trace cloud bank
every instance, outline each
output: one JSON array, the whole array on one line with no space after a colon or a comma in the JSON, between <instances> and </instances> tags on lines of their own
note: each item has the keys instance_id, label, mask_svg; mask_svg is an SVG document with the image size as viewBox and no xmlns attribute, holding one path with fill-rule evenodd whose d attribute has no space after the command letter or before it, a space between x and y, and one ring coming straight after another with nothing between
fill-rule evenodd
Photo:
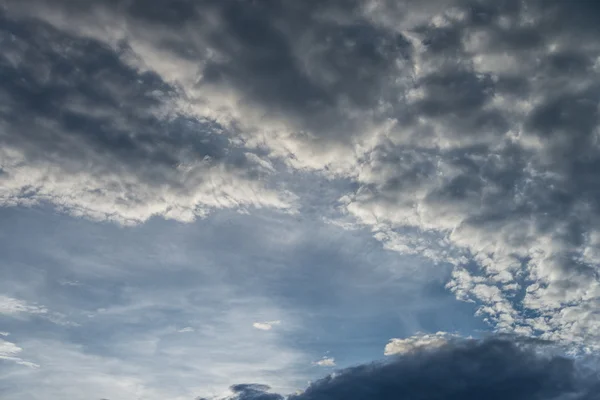
<instances>
[{"instance_id":1,"label":"cloud bank","mask_svg":"<svg viewBox=\"0 0 600 400\"><path fill-rule=\"evenodd\" d=\"M268 385L237 385L231 388L234 394L229 398L239 400L272 400L286 398L290 400L352 399L396 399L400 398L428 400L441 399L449 400L486 399L544 400L561 399L594 400L598 398L599 382L596 371L585 367L576 361L550 352L538 343L497 338L482 340L457 341L435 348L424 349L394 357L389 361L358 366L338 371L311 384L303 392L285 397L268 391Z\"/></svg>"},{"instance_id":2,"label":"cloud bank","mask_svg":"<svg viewBox=\"0 0 600 400\"><path fill-rule=\"evenodd\" d=\"M187 222L221 207L244 211L262 206L294 213L303 194L288 191L290 175L306 173L350 183L335 206L346 226L369 228L384 247L456 266L448 288L460 299L480 304L478 314L498 330L570 343L590 352L600 346L600 281L599 124L600 45L597 18L600 12L595 2L444 0L419 4L407 1L185 1L8 1L2 13L2 74L0 121L0 203L8 206L47 203L74 215L129 224L144 222L155 215Z\"/></svg>"},{"instance_id":3,"label":"cloud bank","mask_svg":"<svg viewBox=\"0 0 600 400\"><path fill-rule=\"evenodd\" d=\"M401 398L426 400L443 399L449 400L486 399L544 400L561 399L594 400L598 398L599 382L597 372L582 365L575 360L554 354L539 343L498 338L491 338L481 341L474 340L462 341L458 340L438 347L419 350L394 357L389 361L358 366L338 371L311 384L301 393L285 397L268 391L268 385L237 385L231 388L234 393L230 398L240 400L270 400L287 398L293 400L348 399L362 399L375 398L384 400Z\"/></svg>"},{"instance_id":4,"label":"cloud bank","mask_svg":"<svg viewBox=\"0 0 600 400\"><path fill-rule=\"evenodd\" d=\"M142 71L127 64L127 57L133 57L127 43L116 50L99 41L69 33L39 21L24 20L14 21L3 12L0 16L0 41L5 50L0 61L0 69L6 78L0 90L2 105L0 112L0 159L1 175L0 203L6 206L49 203L72 215L127 224L139 223L155 215L182 221L191 221L206 214L210 209L225 208L269 207L285 210L293 208L293 198L288 192L269 190L264 181L273 170L268 161L249 151L242 144L236 145L220 124L208 118L193 118L181 110L177 103L180 93L174 84L169 84L152 71Z\"/></svg>"}]
</instances>

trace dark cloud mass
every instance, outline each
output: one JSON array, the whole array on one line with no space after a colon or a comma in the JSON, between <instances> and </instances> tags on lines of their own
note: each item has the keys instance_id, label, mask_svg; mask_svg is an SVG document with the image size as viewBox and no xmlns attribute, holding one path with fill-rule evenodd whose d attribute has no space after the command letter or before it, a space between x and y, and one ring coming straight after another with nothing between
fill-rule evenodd
<instances>
[{"instance_id":1,"label":"dark cloud mass","mask_svg":"<svg viewBox=\"0 0 600 400\"><path fill-rule=\"evenodd\" d=\"M116 49L92 38L76 36L43 22L28 20L14 21L4 13L0 17L0 38L4 49L0 62L2 108L0 116L3 129L0 138L4 148L2 168L7 191L0 197L5 205L49 200L75 214L127 223L143 221L155 214L182 220L190 220L214 207L270 204L289 209L285 201L275 194L265 196L252 193L266 189L259 180L269 172L256 154L247 153L243 146L233 144L222 126L213 120L187 116L177 105L178 89L152 71L141 71L127 65L126 58L134 56L126 42L120 42ZM19 179L20 187L10 187Z\"/></svg>"},{"instance_id":2,"label":"dark cloud mass","mask_svg":"<svg viewBox=\"0 0 600 400\"><path fill-rule=\"evenodd\" d=\"M600 383L592 369L580 367L574 359L548 354L539 344L514 342L499 337L480 341L458 341L433 350L422 349L383 362L364 365L341 370L311 384L302 393L289 396L288 400L334 400L338 399L353 400L375 399L436 400L469 400L474 399L507 400L548 400L561 399L594 400L599 398ZM268 387L260 385L237 385L232 388L234 400L276 400L284 397L268 392Z\"/></svg>"},{"instance_id":3,"label":"dark cloud mass","mask_svg":"<svg viewBox=\"0 0 600 400\"><path fill-rule=\"evenodd\" d=\"M301 171L349 181L355 189L339 196L345 226L366 227L388 248L456 265L449 287L459 298L480 303L479 314L499 330L570 343L588 351L599 347L600 265L599 141L600 71L599 9L596 2L528 0L362 1L133 1L7 0L2 11L1 99L1 204L8 205L49 202L76 215L139 224L155 214L187 222L216 208L267 207L295 211L297 197L287 192L278 172Z\"/></svg>"}]
</instances>

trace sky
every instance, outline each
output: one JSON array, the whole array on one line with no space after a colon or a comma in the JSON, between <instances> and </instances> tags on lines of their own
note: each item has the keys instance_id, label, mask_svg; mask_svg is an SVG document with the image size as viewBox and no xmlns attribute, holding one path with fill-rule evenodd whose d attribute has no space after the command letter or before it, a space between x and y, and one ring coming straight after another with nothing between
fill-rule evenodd
<instances>
[{"instance_id":1,"label":"sky","mask_svg":"<svg viewBox=\"0 0 600 400\"><path fill-rule=\"evenodd\" d=\"M594 0L302 0L0 0L0 398L10 400L352 400L381 399L599 400L600 389L600 24L600 6Z\"/></svg>"}]
</instances>

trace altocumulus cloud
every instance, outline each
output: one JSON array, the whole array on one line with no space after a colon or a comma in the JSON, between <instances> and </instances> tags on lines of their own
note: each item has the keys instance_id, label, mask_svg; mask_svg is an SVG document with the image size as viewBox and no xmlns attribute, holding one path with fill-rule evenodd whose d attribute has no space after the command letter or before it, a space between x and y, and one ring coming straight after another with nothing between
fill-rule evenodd
<instances>
[{"instance_id":1,"label":"altocumulus cloud","mask_svg":"<svg viewBox=\"0 0 600 400\"><path fill-rule=\"evenodd\" d=\"M599 398L600 382L596 371L585 366L573 359L554 354L538 342L511 340L498 337L484 340L458 340L436 348L424 349L394 357L388 361L358 366L338 371L309 385L302 393L286 396L268 392L268 385L236 385L231 388L233 394L229 399L244 400L274 400L286 398L290 400L308 400L341 399L349 400L380 399L461 400L480 399L503 400L507 399L524 400L542 400L561 399L594 400Z\"/></svg>"},{"instance_id":2,"label":"altocumulus cloud","mask_svg":"<svg viewBox=\"0 0 600 400\"><path fill-rule=\"evenodd\" d=\"M600 71L599 6L593 1L442 0L416 3L411 1L132 1L7 0L2 15L2 82L0 200L5 206L48 202L73 215L136 224L156 215L188 222L217 208L248 209L259 206L295 212L297 196L288 191L279 172L308 172L353 183L336 205L344 226L368 228L389 249L455 265L449 288L460 299L480 304L478 313L496 329L571 343L589 351L600 347L600 281L599 128Z\"/></svg>"},{"instance_id":3,"label":"altocumulus cloud","mask_svg":"<svg viewBox=\"0 0 600 400\"><path fill-rule=\"evenodd\" d=\"M284 191L270 191L263 182L272 169L268 161L245 150L243 145L229 145L232 140L215 121L203 118L190 118L177 106L178 90L152 71L141 71L126 64L127 58L133 55L125 42L116 50L97 40L70 34L45 23L24 19L15 22L4 13L0 15L0 41L4 50L0 62L3 83L0 92L3 104L0 117L2 125L0 159L2 185L0 203L4 205L27 205L48 202L73 215L128 224L143 222L154 215L188 222L214 208L271 207L290 210L292 197Z\"/></svg>"}]
</instances>

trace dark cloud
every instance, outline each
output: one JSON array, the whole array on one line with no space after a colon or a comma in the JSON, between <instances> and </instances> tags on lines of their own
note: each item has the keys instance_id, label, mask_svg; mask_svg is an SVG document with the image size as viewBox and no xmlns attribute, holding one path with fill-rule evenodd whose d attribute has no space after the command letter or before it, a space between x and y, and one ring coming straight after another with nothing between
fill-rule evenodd
<instances>
[{"instance_id":1,"label":"dark cloud","mask_svg":"<svg viewBox=\"0 0 600 400\"><path fill-rule=\"evenodd\" d=\"M5 203L14 204L45 186L44 199L88 211L100 192L112 195L104 208L91 210L105 217L114 214L140 222L155 214L168 216L173 205L186 216L201 214L211 207L252 205L291 208L281 192L259 197L268 172L276 169L270 161L349 180L359 189L343 197L342 208L359 223L369 226L387 247L423 254L439 262L455 247L450 262L461 265L449 287L462 297L484 302L482 310L501 330L521 329L524 334L541 333L551 339L597 343L600 323L592 309L599 307L600 281L581 271L597 271L600 260L599 148L600 48L597 23L598 8L592 1L497 1L467 0L422 2L382 1L142 1L109 1L34 0L6 2L3 23L7 51L3 55L3 141L17 151L2 167L2 176L12 189ZM52 188L13 176L25 163L41 160L69 174L72 182L78 170L94 170L94 181L75 184L89 198L84 202L65 199L75 186ZM424 245L412 238L402 238L402 232L421 232ZM132 186L139 188L131 198L114 194ZM115 180L100 171L124 175L131 180ZM207 170L219 172L216 184L207 177ZM193 178L181 172L192 166Z\"/></svg>"},{"instance_id":2,"label":"dark cloud","mask_svg":"<svg viewBox=\"0 0 600 400\"><path fill-rule=\"evenodd\" d=\"M282 400L283 396L273 393L268 393L269 387L265 385L253 384L239 384L231 386L231 390L235 393L235 397L240 400Z\"/></svg>"},{"instance_id":3,"label":"dark cloud","mask_svg":"<svg viewBox=\"0 0 600 400\"><path fill-rule=\"evenodd\" d=\"M258 190L262 185L258 181L268 173L257 155L250 155L244 147L230 143L233 136L214 120L187 115L177 104L181 96L178 88L151 71L140 71L127 63L132 50L124 41L115 49L93 38L79 37L57 29L49 24L29 19L13 19L3 12L0 16L0 39L5 50L0 58L1 94L3 101L0 118L3 128L0 134L0 141L7 152L3 156L3 179L10 181L19 175L19 164L26 163L32 170L23 187L7 192L2 200L5 204L21 203L24 189L29 200L41 200L65 205L66 210L103 219L113 214L116 221L143 221L153 214L166 215L172 207L179 207L165 198L181 196L186 220L203 213L202 207L219 207L218 195L212 206L197 198L203 191L211 197L212 188L198 189L217 180L248 182ZM72 187L79 197L66 200L60 184ZM154 210L141 211L151 203L163 203ZM234 203L242 204L246 201L231 193ZM107 206L95 206L93 198ZM36 171L47 178L35 177Z\"/></svg>"},{"instance_id":4,"label":"dark cloud","mask_svg":"<svg viewBox=\"0 0 600 400\"><path fill-rule=\"evenodd\" d=\"M217 29L205 32L206 44L218 55L206 62L197 88L200 92L206 87L218 90L233 90L239 98L238 103L243 107L256 108L268 118L284 120L286 128L294 132L307 132L309 137L317 143L333 146L337 143L347 143L367 126L361 119L353 116L353 111L363 112L365 108L374 108L381 102L394 101L395 93L387 90L393 86L398 67L396 63L407 58L410 52L409 44L402 34L385 31L371 24L358 13L359 9L354 2L301 3L260 1L256 2L226 2L210 3L206 7L210 12L199 22L209 26L208 18L216 20ZM376 113L378 118L383 118L382 113Z\"/></svg>"},{"instance_id":5,"label":"dark cloud","mask_svg":"<svg viewBox=\"0 0 600 400\"><path fill-rule=\"evenodd\" d=\"M217 101L206 97L206 93L234 94L236 106L260 114L265 121L282 121L286 129L296 133L305 132L316 143L333 145L350 141L368 127L370 122L380 122L387 117L384 112L375 110L383 103L396 103L398 94L391 89L399 84L397 78L398 72L409 66L410 45L402 33L385 30L372 23L361 14L362 4L352 1L317 2L247 1L220 2L211 0L166 2L162 1L141 2L124 0L98 3L87 9L77 2L61 1L60 13L75 18L89 18L93 11L114 16L108 23L114 24L116 29L125 29L126 40L145 43L155 51L159 50L176 59L190 61L182 73L188 76L192 85L186 88L192 98L201 103ZM56 4L40 0L35 2L40 8L57 10ZM11 7L17 15L33 13L12 2ZM85 28L76 23L65 28L82 32ZM257 128L247 120L240 120L246 128ZM364 112L367 107L371 116L364 121ZM97 36L92 28L88 34Z\"/></svg>"},{"instance_id":6,"label":"dark cloud","mask_svg":"<svg viewBox=\"0 0 600 400\"><path fill-rule=\"evenodd\" d=\"M591 400L599 398L598 391L600 383L592 370L582 368L574 359L551 354L543 348L543 344L532 342L517 342L501 338L492 338L485 340L455 341L439 348L418 350L381 362L344 369L315 382L300 394L290 395L288 399L293 400L378 399L463 400L483 398L497 400L540 400L563 399ZM244 400L281 398L281 396L268 392L268 387L260 385L237 385L231 388L235 393L234 398Z\"/></svg>"}]
</instances>

